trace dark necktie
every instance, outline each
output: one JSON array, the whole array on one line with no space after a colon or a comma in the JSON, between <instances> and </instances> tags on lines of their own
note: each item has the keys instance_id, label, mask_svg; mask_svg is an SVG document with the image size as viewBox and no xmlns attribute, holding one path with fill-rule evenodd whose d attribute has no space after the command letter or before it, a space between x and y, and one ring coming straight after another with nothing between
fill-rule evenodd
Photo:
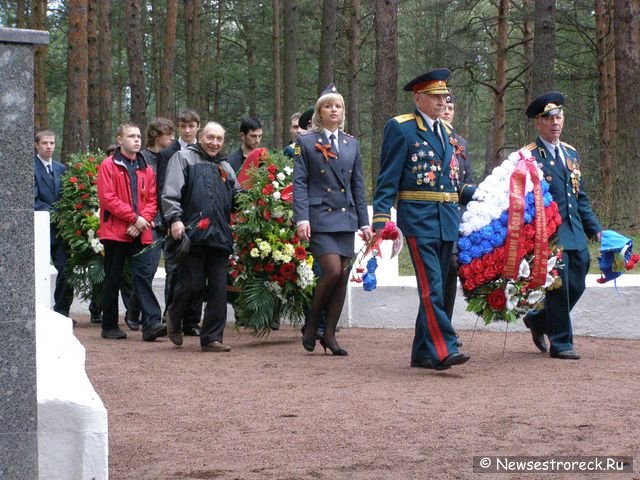
<instances>
[{"instance_id":1,"label":"dark necktie","mask_svg":"<svg viewBox=\"0 0 640 480\"><path fill-rule=\"evenodd\" d=\"M338 151L336 147L335 140L336 138L334 134L331 134L329 138L330 140L331 145L331 149L337 156L338 152Z\"/></svg>"},{"instance_id":2,"label":"dark necktie","mask_svg":"<svg viewBox=\"0 0 640 480\"><path fill-rule=\"evenodd\" d=\"M440 132L440 125L438 120L436 120L435 122L434 120L433 127L434 133L436 137L440 143L440 145L444 147L444 146Z\"/></svg>"},{"instance_id":3,"label":"dark necktie","mask_svg":"<svg viewBox=\"0 0 640 480\"><path fill-rule=\"evenodd\" d=\"M559 148L556 146L554 150L554 157L556 162L559 162L564 165L562 161L562 159L560 155Z\"/></svg>"},{"instance_id":4,"label":"dark necktie","mask_svg":"<svg viewBox=\"0 0 640 480\"><path fill-rule=\"evenodd\" d=\"M52 180L54 179L54 175L53 173L52 166L51 164L47 164L46 167L48 173Z\"/></svg>"}]
</instances>

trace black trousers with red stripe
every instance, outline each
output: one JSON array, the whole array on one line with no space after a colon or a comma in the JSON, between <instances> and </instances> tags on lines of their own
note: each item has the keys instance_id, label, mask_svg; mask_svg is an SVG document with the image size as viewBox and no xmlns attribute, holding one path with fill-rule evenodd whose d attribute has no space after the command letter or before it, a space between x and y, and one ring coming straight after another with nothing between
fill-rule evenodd
<instances>
[{"instance_id":1,"label":"black trousers with red stripe","mask_svg":"<svg viewBox=\"0 0 640 480\"><path fill-rule=\"evenodd\" d=\"M437 238L417 237L406 237L416 275L420 304L416 322L412 353L412 360L424 359L439 362L451 354L458 352L455 333L450 320L445 310L444 299L445 284L454 242L441 240Z\"/></svg>"}]
</instances>

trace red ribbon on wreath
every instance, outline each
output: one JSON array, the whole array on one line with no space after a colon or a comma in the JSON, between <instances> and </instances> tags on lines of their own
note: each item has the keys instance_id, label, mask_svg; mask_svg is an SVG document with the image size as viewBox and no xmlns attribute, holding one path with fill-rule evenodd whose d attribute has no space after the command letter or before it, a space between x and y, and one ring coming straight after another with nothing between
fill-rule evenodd
<instances>
[{"instance_id":1,"label":"red ribbon on wreath","mask_svg":"<svg viewBox=\"0 0 640 480\"><path fill-rule=\"evenodd\" d=\"M331 147L331 145L326 145L326 146L319 143L315 143L315 149L321 152L326 162L329 162L330 158L337 158L337 154L333 152L330 151Z\"/></svg>"},{"instance_id":2,"label":"red ribbon on wreath","mask_svg":"<svg viewBox=\"0 0 640 480\"><path fill-rule=\"evenodd\" d=\"M507 238L505 244L505 262L502 276L513 279L517 279L522 258L527 252L524 251L524 228L525 224L524 217L526 203L525 201L527 173L529 173L534 186L533 191L536 213L534 221L535 233L534 239L533 262L531 269L531 279L529 283L529 288L535 288L545 284L547 272L548 249L547 244L548 238L546 230L546 220L543 197L540 181L533 156L527 156L520 150L520 158L510 179L508 222Z\"/></svg>"}]
</instances>

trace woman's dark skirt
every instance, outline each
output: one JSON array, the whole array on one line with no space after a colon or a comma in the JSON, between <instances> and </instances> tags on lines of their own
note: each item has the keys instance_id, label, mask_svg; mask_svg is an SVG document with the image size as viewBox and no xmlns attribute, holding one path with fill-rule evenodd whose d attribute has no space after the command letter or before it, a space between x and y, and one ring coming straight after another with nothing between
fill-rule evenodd
<instances>
[{"instance_id":1,"label":"woman's dark skirt","mask_svg":"<svg viewBox=\"0 0 640 480\"><path fill-rule=\"evenodd\" d=\"M314 257L330 254L338 254L343 257L352 257L354 254L354 240L355 236L354 232L312 232L310 242L310 250Z\"/></svg>"}]
</instances>

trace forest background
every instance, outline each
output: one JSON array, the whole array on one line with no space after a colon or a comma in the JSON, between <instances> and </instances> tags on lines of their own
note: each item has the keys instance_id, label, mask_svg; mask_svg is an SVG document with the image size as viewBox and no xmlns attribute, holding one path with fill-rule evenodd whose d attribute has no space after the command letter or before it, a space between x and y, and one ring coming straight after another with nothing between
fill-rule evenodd
<instances>
[{"instance_id":1,"label":"forest background","mask_svg":"<svg viewBox=\"0 0 640 480\"><path fill-rule=\"evenodd\" d=\"M0 0L0 25L50 31L50 44L36 50L35 129L49 128L57 132L63 161L73 152L102 149L113 142L116 125L129 120L143 126L156 115L171 118L187 106L197 109L204 122L215 119L227 128L226 151L239 147L239 121L250 114L264 122L264 146L280 149L289 141L289 119L292 113L312 107L322 87L334 80L347 103L347 131L359 139L367 172L370 199L375 186L383 126L390 117L412 111L412 96L401 89L407 81L431 68L446 67L452 71L450 86L456 98L455 127L468 141L476 182L513 151L535 140L535 132L523 109L540 93L559 89L566 97L564 141L576 147L582 157L582 170L594 208L605 226L637 234L640 205L637 198L640 94L640 0L518 0L273 0L269 1L195 0Z\"/></svg>"}]
</instances>

